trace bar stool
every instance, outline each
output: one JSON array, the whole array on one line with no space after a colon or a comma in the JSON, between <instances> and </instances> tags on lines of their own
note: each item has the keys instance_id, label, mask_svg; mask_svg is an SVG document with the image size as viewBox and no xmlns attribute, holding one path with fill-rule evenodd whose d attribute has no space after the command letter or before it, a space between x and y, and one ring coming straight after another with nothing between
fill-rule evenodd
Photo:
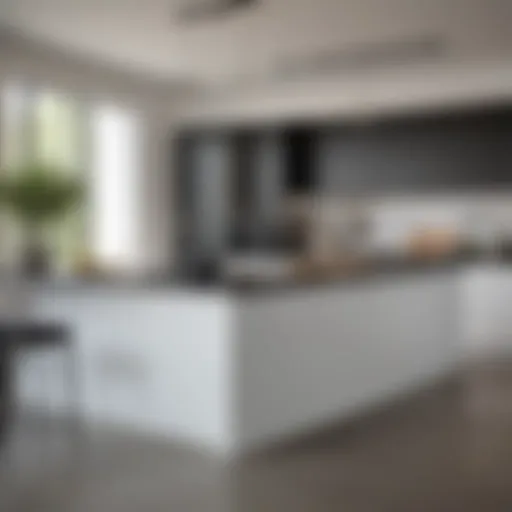
<instances>
[{"instance_id":1,"label":"bar stool","mask_svg":"<svg viewBox=\"0 0 512 512\"><path fill-rule=\"evenodd\" d=\"M65 325L51 322L27 321L0 321L0 449L5 442L10 430L15 412L14 385L14 365L17 354L29 351L53 349L65 350L66 356L66 393L69 400L70 412L74 425L80 427L80 391L76 348L72 340L70 331Z\"/></svg>"}]
</instances>

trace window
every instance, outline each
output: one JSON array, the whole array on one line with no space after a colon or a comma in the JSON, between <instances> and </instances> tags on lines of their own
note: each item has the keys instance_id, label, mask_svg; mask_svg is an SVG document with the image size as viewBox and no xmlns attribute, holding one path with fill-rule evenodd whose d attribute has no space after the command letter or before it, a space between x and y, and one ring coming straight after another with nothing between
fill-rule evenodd
<instances>
[{"instance_id":1,"label":"window","mask_svg":"<svg viewBox=\"0 0 512 512\"><path fill-rule=\"evenodd\" d=\"M48 90L31 88L18 83L10 83L2 90L1 163L2 169L8 172L27 162L34 161L56 166L66 172L83 172L87 165L84 160L87 135L85 109L79 102L64 94ZM84 242L85 228L85 217L83 212L78 212L61 222L47 233L48 244L52 251L55 264L58 269L69 268ZM3 256L12 259L18 254L21 238L18 228L10 221L3 219Z\"/></svg>"},{"instance_id":2,"label":"window","mask_svg":"<svg viewBox=\"0 0 512 512\"><path fill-rule=\"evenodd\" d=\"M69 274L82 252L93 259L95 266L125 270L141 269L144 248L141 238L142 207L141 200L143 161L143 120L137 111L114 105L80 101L59 91L30 87L17 83L10 83L1 90L0 130L0 167L8 172L26 162L35 161L53 165L66 172L81 173L87 185L88 193L83 211L76 213L48 231L48 240L57 269ZM0 254L4 262L14 260L19 253L21 237L12 223L2 218L0 237Z\"/></svg>"},{"instance_id":3,"label":"window","mask_svg":"<svg viewBox=\"0 0 512 512\"><path fill-rule=\"evenodd\" d=\"M29 88L17 83L10 83L3 88L1 100L2 115L1 162L5 168L17 166L31 160L36 160L70 169L82 167L85 144L86 126L85 108L77 101L59 92Z\"/></svg>"},{"instance_id":4,"label":"window","mask_svg":"<svg viewBox=\"0 0 512 512\"><path fill-rule=\"evenodd\" d=\"M115 268L124 271L136 270L142 263L139 259L142 252L141 228L142 212L140 201L142 160L141 147L142 136L140 119L134 112L111 105L100 105L95 108L91 119L92 133L92 141L91 220L91 244L94 249L96 258L110 269Z\"/></svg>"}]
</instances>

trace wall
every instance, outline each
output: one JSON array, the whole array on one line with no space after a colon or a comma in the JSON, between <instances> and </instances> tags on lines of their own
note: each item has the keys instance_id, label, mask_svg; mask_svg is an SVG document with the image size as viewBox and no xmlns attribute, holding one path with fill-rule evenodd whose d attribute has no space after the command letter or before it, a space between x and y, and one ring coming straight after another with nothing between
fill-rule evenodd
<instances>
[{"instance_id":1,"label":"wall","mask_svg":"<svg viewBox=\"0 0 512 512\"><path fill-rule=\"evenodd\" d=\"M320 120L320 125L328 125L330 119L366 124L391 115L398 117L438 111L442 113L502 102L512 103L512 67L503 63L475 62L456 66L440 66L385 71L348 76L338 80L268 86L248 91L222 95L217 100L191 106L183 122L222 124L280 125L300 120ZM370 245L379 249L390 250L404 247L410 231L423 227L446 227L486 242L499 231L501 235L511 237L512 209L510 205L510 194L488 184L484 193L451 192L422 193L394 192L388 186L384 193L369 186L367 193L352 197L340 188L338 177L339 166L343 164L348 171L356 172L351 157L355 157L355 163L378 168L386 164L378 159L402 163L402 169L389 169L396 177L399 189L404 177L414 167L424 171L422 176L428 181L432 161L437 173L451 170L450 159L457 158L460 173L471 163L473 171L492 164L489 156L496 147L492 132L482 143L488 154L474 150L474 133L470 130L457 143L459 147L468 147L459 153L446 143L442 133L434 133L430 147L423 147L417 138L402 147L394 141L392 146L385 138L373 141L376 151L367 150L366 140L354 140L352 156L338 152L339 146L331 149L328 173L324 180L322 192L313 209L317 224L323 221L325 210L331 210L331 216L342 222L354 208L366 211L371 225Z\"/></svg>"},{"instance_id":2,"label":"wall","mask_svg":"<svg viewBox=\"0 0 512 512\"><path fill-rule=\"evenodd\" d=\"M233 65L240 73L240 82L221 84L216 91L190 98L178 111L182 124L237 125L280 125L296 121L350 120L364 123L381 117L450 110L512 101L511 31L507 28L512 18L510 2L474 0L422 1L378 1L342 2L301 0L292 7L289 0L269 1L239 33L240 57ZM456 226L464 229L476 219L476 231L493 231L494 227L485 228L486 218L493 225L495 213L490 211L479 218L482 209L479 195L390 195L383 200L376 194L367 203L375 230L375 244L389 246L398 238L401 244L413 223ZM399 63L368 69L352 69L291 79L282 79L274 74L276 65L281 61L312 58L315 53L351 49L364 44L429 35L439 37L446 52L441 58L426 62ZM485 202L492 206L492 195Z\"/></svg>"},{"instance_id":3,"label":"wall","mask_svg":"<svg viewBox=\"0 0 512 512\"><path fill-rule=\"evenodd\" d=\"M448 0L427 2L423 0L364 0L340 2L329 0L273 0L263 3L256 9L222 22L193 27L173 26L171 30L156 23L168 6L159 3L140 12L136 6L111 6L100 14L92 5L82 11L82 17L70 6L61 10L62 19L49 9L29 8L24 15L55 37L76 32L76 38L100 54L127 51L139 60L163 69L170 62L177 62L218 86L214 92L185 95L181 87L160 79L141 78L128 72L118 72L108 66L80 59L23 41L1 38L0 74L15 74L90 96L134 104L150 117L147 177L143 191L145 209L143 253L140 258L149 269L165 268L172 252L173 230L169 201L171 186L167 169L169 154L168 141L169 119L183 122L232 122L251 119L256 122L281 121L288 119L343 117L357 118L485 102L512 99L512 69L510 65L511 32L508 25L512 15L509 3L498 0ZM418 38L437 37L445 50L439 60L365 70L354 70L283 81L276 73L280 65L291 60L312 59L319 52L351 50L361 45ZM116 23L97 23L102 14ZM97 29L97 38L90 40L91 28ZM108 40L112 48L103 48ZM123 9L122 17L115 7Z\"/></svg>"},{"instance_id":4,"label":"wall","mask_svg":"<svg viewBox=\"0 0 512 512\"><path fill-rule=\"evenodd\" d=\"M338 198L335 194L318 198L313 208L313 231L316 235L311 242L321 245L324 238L336 239L336 233L342 233L346 220L363 215L367 225L366 234L366 243L368 248L381 252L407 251L410 235L422 228L448 229L482 246L492 248L498 239L503 238L508 240L512 239L512 205L510 192L501 193L496 191L492 193L431 194L385 195L375 195L362 198Z\"/></svg>"}]
</instances>

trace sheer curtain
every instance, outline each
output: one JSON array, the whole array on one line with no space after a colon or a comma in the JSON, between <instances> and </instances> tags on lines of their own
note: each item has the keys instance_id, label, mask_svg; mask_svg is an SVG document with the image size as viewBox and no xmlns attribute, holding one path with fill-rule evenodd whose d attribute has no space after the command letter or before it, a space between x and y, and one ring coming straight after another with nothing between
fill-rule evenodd
<instances>
[{"instance_id":1,"label":"sheer curtain","mask_svg":"<svg viewBox=\"0 0 512 512\"><path fill-rule=\"evenodd\" d=\"M91 246L97 259L109 273L136 274L144 267L143 233L142 228L144 211L143 206L144 173L143 156L144 138L142 118L136 111L109 104L102 104L95 107L92 113L91 124L92 128L91 163Z\"/></svg>"},{"instance_id":2,"label":"sheer curtain","mask_svg":"<svg viewBox=\"0 0 512 512\"><path fill-rule=\"evenodd\" d=\"M30 111L31 95L29 89L16 82L10 82L2 86L0 97L0 171L4 174L12 173L19 166L28 159L28 151L29 141L32 136L30 132ZM7 213L2 210L0 214L0 261L3 267L10 267L14 265L21 249L22 239L21 233L15 220Z\"/></svg>"}]
</instances>

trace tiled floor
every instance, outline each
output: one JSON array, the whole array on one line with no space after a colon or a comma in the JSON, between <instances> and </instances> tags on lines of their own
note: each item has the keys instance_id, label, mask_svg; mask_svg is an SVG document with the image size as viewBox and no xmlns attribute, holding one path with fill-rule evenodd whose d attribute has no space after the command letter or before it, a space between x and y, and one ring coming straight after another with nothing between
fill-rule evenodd
<instances>
[{"instance_id":1,"label":"tiled floor","mask_svg":"<svg viewBox=\"0 0 512 512\"><path fill-rule=\"evenodd\" d=\"M81 447L70 442L65 432L52 426L23 426L10 445L0 473L0 512L229 512L338 512L512 512L512 361L481 365L462 373L451 382L373 417L254 457L244 462L226 467L205 456L152 441L145 441L107 434L98 435Z\"/></svg>"}]
</instances>

